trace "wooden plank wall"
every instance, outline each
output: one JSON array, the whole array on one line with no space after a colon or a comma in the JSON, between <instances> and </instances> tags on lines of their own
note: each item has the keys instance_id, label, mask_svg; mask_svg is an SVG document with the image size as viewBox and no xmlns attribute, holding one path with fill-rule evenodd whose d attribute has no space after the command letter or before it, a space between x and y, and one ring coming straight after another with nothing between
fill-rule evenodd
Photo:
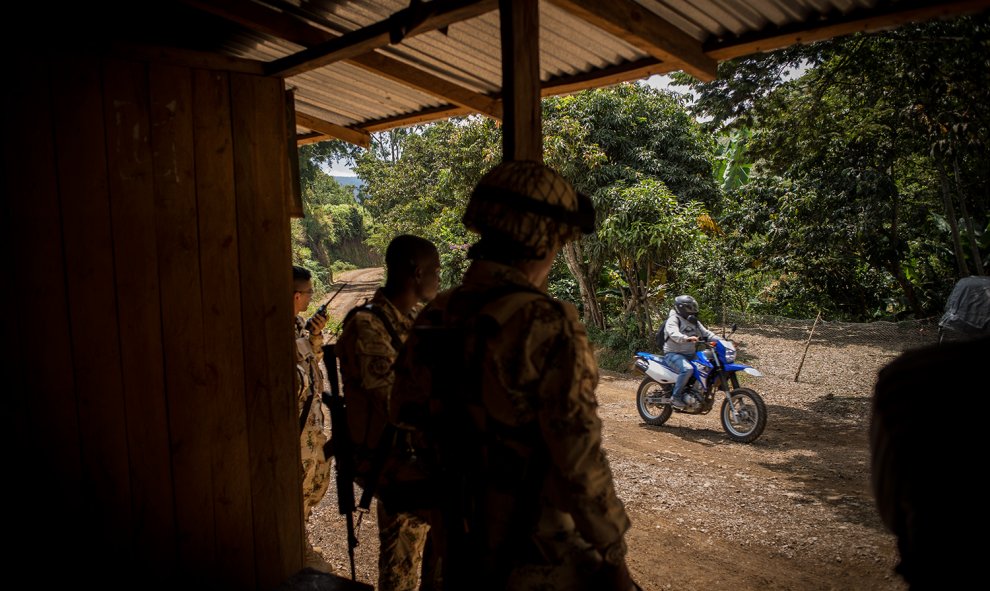
<instances>
[{"instance_id":1,"label":"wooden plank wall","mask_svg":"<svg viewBox=\"0 0 990 591\"><path fill-rule=\"evenodd\" d=\"M231 589L272 589L302 567L304 545L296 409L292 388L293 358L287 155L288 138L283 83L276 79L109 58L59 55L19 61L14 71L20 89L4 97L4 200L0 215L3 244L11 254L9 286L3 302L16 312L2 322L4 337L16 346L9 356L15 427L7 436L16 454L14 498L22 505L14 531L28 541L14 558L28 564L50 564L52 540L79 544L60 553L77 553L73 582L90 577L104 585L118 576L173 577L174 584L212 584Z\"/></svg>"}]
</instances>

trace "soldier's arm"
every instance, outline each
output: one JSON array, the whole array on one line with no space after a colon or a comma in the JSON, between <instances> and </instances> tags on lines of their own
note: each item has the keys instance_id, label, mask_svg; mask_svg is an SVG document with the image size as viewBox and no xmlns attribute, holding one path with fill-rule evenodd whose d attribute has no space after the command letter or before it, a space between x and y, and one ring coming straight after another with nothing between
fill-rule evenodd
<instances>
[{"instance_id":1,"label":"soldier's arm","mask_svg":"<svg viewBox=\"0 0 990 591\"><path fill-rule=\"evenodd\" d=\"M565 488L562 496L583 538L595 546L610 563L619 564L625 559L624 533L631 527L627 514L615 491L611 470L602 448L601 427L594 390L597 384L597 367L585 331L572 306L565 306L566 317L554 327L536 320L534 330L545 330L556 336L545 350L546 355L541 389L544 393L539 419L550 454L551 461Z\"/></svg>"},{"instance_id":2,"label":"soldier's arm","mask_svg":"<svg viewBox=\"0 0 990 591\"><path fill-rule=\"evenodd\" d=\"M379 320L369 314L360 314L353 319L356 334L353 343L353 351L354 365L359 371L358 381L362 390L368 394L377 410L385 416L388 397L394 380L392 366L397 353L392 347L389 334Z\"/></svg>"},{"instance_id":3,"label":"soldier's arm","mask_svg":"<svg viewBox=\"0 0 990 591\"><path fill-rule=\"evenodd\" d=\"M319 363L323 361L323 353L322 346L324 343L324 337L322 332L314 334L311 332L308 339L312 349L316 362Z\"/></svg>"}]
</instances>

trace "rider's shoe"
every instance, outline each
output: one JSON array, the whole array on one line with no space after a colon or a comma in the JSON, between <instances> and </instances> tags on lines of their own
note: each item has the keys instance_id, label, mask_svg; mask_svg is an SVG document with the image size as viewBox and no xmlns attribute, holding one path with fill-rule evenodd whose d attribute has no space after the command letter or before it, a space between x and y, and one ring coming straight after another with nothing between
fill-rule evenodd
<instances>
[{"instance_id":1,"label":"rider's shoe","mask_svg":"<svg viewBox=\"0 0 990 591\"><path fill-rule=\"evenodd\" d=\"M680 409L684 409L688 406L686 402L680 397L671 397L671 405L675 408Z\"/></svg>"}]
</instances>

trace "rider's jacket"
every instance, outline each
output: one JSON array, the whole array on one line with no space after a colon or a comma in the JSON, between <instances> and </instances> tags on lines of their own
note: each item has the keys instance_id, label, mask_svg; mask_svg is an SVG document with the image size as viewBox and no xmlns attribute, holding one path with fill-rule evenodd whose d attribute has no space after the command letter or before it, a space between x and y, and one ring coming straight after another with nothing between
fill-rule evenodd
<instances>
[{"instance_id":1,"label":"rider's jacket","mask_svg":"<svg viewBox=\"0 0 990 591\"><path fill-rule=\"evenodd\" d=\"M694 336L701 340L711 340L718 337L699 321L692 323L678 315L675 309L670 309L664 328L666 338L664 353L678 353L689 357L693 356L696 349L695 343L686 341L690 337Z\"/></svg>"}]
</instances>

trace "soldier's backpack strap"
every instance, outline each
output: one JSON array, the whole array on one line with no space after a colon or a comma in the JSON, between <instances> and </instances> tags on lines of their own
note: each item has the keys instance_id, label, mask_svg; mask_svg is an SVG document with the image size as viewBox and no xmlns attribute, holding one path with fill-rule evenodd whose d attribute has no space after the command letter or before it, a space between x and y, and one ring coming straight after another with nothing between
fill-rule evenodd
<instances>
[{"instance_id":1,"label":"soldier's backpack strap","mask_svg":"<svg viewBox=\"0 0 990 591\"><path fill-rule=\"evenodd\" d=\"M372 499L377 492L378 481L390 450L391 444L395 437L394 427L387 422L378 447L373 454L371 470L365 477L362 495L358 504L358 509L365 512L369 510ZM394 350L398 353L403 349L403 342L391 321L382 309L370 302L351 308L341 326L346 324L354 315L360 312L369 312L379 319L388 333Z\"/></svg>"},{"instance_id":2,"label":"soldier's backpack strap","mask_svg":"<svg viewBox=\"0 0 990 591\"><path fill-rule=\"evenodd\" d=\"M363 311L369 312L376 316L382 323L389 334L392 345L396 352L401 351L403 342L388 317L382 309L370 302L352 308L345 317L342 326L346 324L356 313Z\"/></svg>"}]
</instances>

